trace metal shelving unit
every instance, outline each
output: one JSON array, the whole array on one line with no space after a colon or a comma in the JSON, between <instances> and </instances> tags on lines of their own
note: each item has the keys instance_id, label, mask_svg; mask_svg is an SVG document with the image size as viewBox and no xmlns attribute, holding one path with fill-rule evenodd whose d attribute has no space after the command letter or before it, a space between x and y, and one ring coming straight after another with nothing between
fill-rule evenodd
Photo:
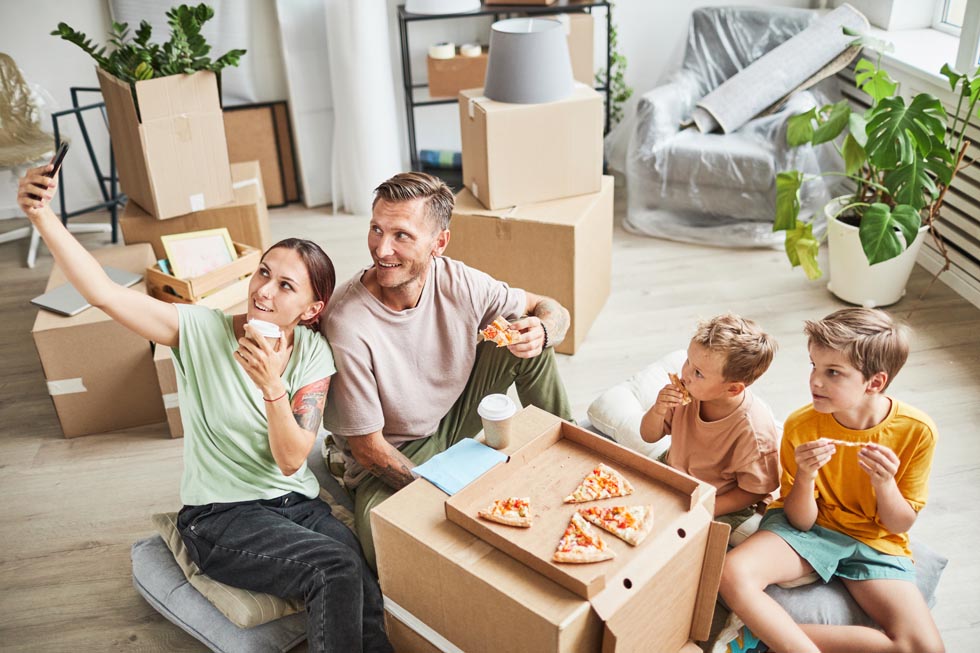
<instances>
[{"instance_id":1,"label":"metal shelving unit","mask_svg":"<svg viewBox=\"0 0 980 653\"><path fill-rule=\"evenodd\" d=\"M604 8L606 13L606 70L610 70L612 56L609 38L612 24L611 5L608 0L595 1L583 0L557 0L554 4L542 6L528 5L482 5L479 10L464 13L442 14L416 14L407 12L404 5L397 6L404 94L411 164L412 170L428 172L442 178L457 190L461 185L461 171L426 167L421 163L416 139L415 116L416 109L439 105L454 104L458 100L451 98L431 98L428 93L428 85L414 82L410 57L409 24L417 22L492 16L495 21L514 16L541 16L571 13L592 13L595 8ZM595 89L606 94L604 131L608 133L610 126L610 90L608 83Z\"/></svg>"}]
</instances>

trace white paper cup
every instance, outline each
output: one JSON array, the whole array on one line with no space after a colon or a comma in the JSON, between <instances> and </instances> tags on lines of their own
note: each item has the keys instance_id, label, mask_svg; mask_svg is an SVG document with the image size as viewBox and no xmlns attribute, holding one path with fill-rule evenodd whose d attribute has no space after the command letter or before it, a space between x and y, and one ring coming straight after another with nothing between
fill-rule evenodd
<instances>
[{"instance_id":1,"label":"white paper cup","mask_svg":"<svg viewBox=\"0 0 980 653\"><path fill-rule=\"evenodd\" d=\"M478 412L483 424L486 444L495 449L503 449L510 445L513 417L517 411L517 405L505 394L491 394L483 398L478 407Z\"/></svg>"},{"instance_id":2,"label":"white paper cup","mask_svg":"<svg viewBox=\"0 0 980 653\"><path fill-rule=\"evenodd\" d=\"M275 345L275 341L280 339L282 336L282 332L279 326L270 322L253 318L248 321L249 325L253 327L260 335L272 341L271 344Z\"/></svg>"}]
</instances>

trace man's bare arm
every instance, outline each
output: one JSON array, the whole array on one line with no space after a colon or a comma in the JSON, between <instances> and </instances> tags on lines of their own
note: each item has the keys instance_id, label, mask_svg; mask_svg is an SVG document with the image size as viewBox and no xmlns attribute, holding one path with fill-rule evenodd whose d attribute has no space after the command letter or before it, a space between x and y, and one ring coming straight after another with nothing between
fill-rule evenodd
<instances>
[{"instance_id":1,"label":"man's bare arm","mask_svg":"<svg viewBox=\"0 0 980 653\"><path fill-rule=\"evenodd\" d=\"M347 438L353 456L361 465L373 475L379 478L387 485L397 490L411 483L415 478L410 471L415 465L395 447L391 445L385 440L380 430L370 434L362 436L351 436Z\"/></svg>"}]
</instances>

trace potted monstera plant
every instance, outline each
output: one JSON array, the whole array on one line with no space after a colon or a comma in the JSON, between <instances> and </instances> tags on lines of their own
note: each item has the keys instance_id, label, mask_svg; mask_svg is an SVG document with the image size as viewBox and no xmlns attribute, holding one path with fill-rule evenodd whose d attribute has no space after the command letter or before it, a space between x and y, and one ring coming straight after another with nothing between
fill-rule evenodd
<instances>
[{"instance_id":1,"label":"potted monstera plant","mask_svg":"<svg viewBox=\"0 0 980 653\"><path fill-rule=\"evenodd\" d=\"M885 306L901 299L922 241L931 234L945 259L944 270L949 268L949 259L936 225L946 192L964 163L969 142L965 139L966 125L980 98L980 68L971 76L957 72L946 65L941 70L957 99L955 112L948 114L939 98L924 92L907 99L898 94L898 85L880 65L881 55L890 45L876 38L854 34L856 43L877 54L873 61L862 57L855 67L855 85L870 97L870 107L864 112L853 110L846 100L791 117L786 128L788 145L832 143L842 159L843 172L828 172L823 175L845 175L854 191L825 205L830 269L829 290L847 302L869 306ZM815 177L792 170L776 174L777 197L774 231L786 231L785 250L793 267L800 266L811 280L823 276L816 260L820 242L813 234L813 220L800 218L800 188Z\"/></svg>"}]
</instances>

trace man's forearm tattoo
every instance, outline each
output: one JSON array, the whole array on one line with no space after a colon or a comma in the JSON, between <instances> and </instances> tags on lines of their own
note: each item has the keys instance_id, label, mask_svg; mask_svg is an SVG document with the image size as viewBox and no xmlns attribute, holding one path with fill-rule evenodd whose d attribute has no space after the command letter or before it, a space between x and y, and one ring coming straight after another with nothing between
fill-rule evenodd
<instances>
[{"instance_id":1,"label":"man's forearm tattoo","mask_svg":"<svg viewBox=\"0 0 980 653\"><path fill-rule=\"evenodd\" d=\"M397 490L407 486L415 479L411 472L413 465L409 459L398 451L395 450L388 460L370 465L368 471L379 478L387 485Z\"/></svg>"},{"instance_id":2,"label":"man's forearm tattoo","mask_svg":"<svg viewBox=\"0 0 980 653\"><path fill-rule=\"evenodd\" d=\"M569 315L566 309L559 304L556 300L549 298L542 298L533 311L533 315L537 317L543 322L545 322L548 334L549 345L557 345L563 341L567 333L570 323Z\"/></svg>"}]
</instances>

